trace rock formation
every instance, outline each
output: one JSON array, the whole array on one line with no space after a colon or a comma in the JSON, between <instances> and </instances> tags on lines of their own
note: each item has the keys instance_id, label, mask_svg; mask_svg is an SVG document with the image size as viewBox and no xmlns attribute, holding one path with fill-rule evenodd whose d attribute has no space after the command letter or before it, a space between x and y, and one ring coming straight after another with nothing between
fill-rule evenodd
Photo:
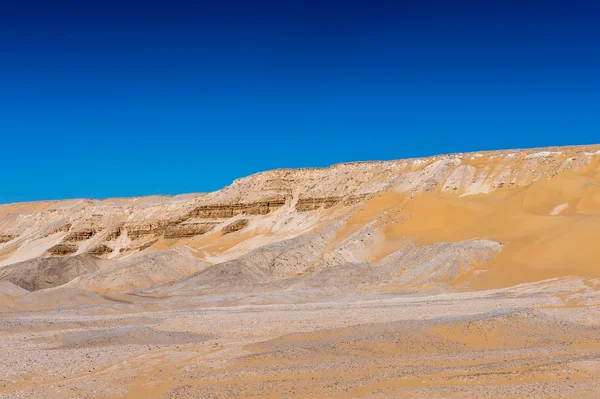
<instances>
[{"instance_id":1,"label":"rock formation","mask_svg":"<svg viewBox=\"0 0 600 399\"><path fill-rule=\"evenodd\" d=\"M497 257L451 269L451 279L434 277L444 270L411 269L414 277L393 278L399 284L409 286L433 284L504 284L492 277L500 272L498 262L515 269L527 262L528 277L509 278L506 284L527 281L535 275L563 275L553 265L568 259L574 273L596 273L589 249L559 251L561 243L576 239L580 242L590 239L597 230L594 215L600 214L600 145L455 154L385 162L360 162L335 165L328 168L272 170L239 179L221 190L207 194L123 199L50 201L32 204L0 205L0 267L46 256L70 257L86 253L118 262L175 247L186 247L198 253L199 258L214 265L239 259L262 247L304 237L339 226L323 248L309 250L298 258L316 256L308 269L297 269L309 274L345 264L385 264L411 246L420 249L436 244L457 243L442 250L460 254L470 240L485 239L492 243L503 243ZM555 231L565 232L534 243L528 244L527 234L543 236ZM557 252L548 263L543 257L526 253L526 245L532 245L539 254ZM404 264L398 270L408 270Z\"/></svg>"}]
</instances>

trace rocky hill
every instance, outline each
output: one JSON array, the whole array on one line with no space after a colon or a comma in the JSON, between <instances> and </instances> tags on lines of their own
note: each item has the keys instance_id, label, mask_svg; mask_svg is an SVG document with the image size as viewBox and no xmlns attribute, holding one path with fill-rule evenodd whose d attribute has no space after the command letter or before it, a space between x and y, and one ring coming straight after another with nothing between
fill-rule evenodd
<instances>
[{"instance_id":1,"label":"rocky hill","mask_svg":"<svg viewBox=\"0 0 600 399\"><path fill-rule=\"evenodd\" d=\"M0 278L30 290L62 285L81 275L89 275L78 283L96 292L108 290L125 291L161 284L144 292L149 295L183 295L225 289L322 286L324 280L343 289L385 291L433 289L461 289L499 287L565 275L598 276L597 260L600 254L594 242L600 233L600 145L466 153L394 161L345 163L326 168L269 170L236 180L230 185L214 193L101 200L84 199L0 205ZM156 258L149 255L179 248L185 252L168 252ZM73 267L84 258L86 267ZM175 266L159 262L172 258ZM44 270L52 270L52 277L45 277Z\"/></svg>"}]
</instances>

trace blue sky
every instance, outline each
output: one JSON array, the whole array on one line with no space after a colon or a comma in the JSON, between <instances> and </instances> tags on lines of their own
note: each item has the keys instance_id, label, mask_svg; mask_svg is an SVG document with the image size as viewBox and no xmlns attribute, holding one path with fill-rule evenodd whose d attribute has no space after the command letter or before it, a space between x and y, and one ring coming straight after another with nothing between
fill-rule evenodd
<instances>
[{"instance_id":1,"label":"blue sky","mask_svg":"<svg viewBox=\"0 0 600 399\"><path fill-rule=\"evenodd\" d=\"M347 161L402 158L453 152L600 142L600 2L504 1L398 1L340 2L316 1L196 2L78 1L32 2L4 1L0 13L0 140L3 169L0 203L32 200L83 197L96 198L209 191L223 187L236 178L271 168L321 166Z\"/></svg>"}]
</instances>

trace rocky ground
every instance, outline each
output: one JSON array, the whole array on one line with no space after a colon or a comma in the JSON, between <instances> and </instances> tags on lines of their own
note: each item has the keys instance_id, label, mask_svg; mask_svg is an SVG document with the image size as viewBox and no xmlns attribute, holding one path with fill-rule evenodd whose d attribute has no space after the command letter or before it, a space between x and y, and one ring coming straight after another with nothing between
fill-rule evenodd
<instances>
[{"instance_id":1,"label":"rocky ground","mask_svg":"<svg viewBox=\"0 0 600 399\"><path fill-rule=\"evenodd\" d=\"M598 280L565 278L499 290L429 295L384 295L378 294L332 298L323 301L287 304L286 292L248 295L255 302L269 304L226 305L233 300L224 296L214 303L192 298L186 300L166 299L134 304L120 302L31 312L4 313L1 322L0 398L113 398L185 398L318 397L337 398L360 397L388 398L393 397L596 397L600 389L600 302L597 295Z\"/></svg>"}]
</instances>

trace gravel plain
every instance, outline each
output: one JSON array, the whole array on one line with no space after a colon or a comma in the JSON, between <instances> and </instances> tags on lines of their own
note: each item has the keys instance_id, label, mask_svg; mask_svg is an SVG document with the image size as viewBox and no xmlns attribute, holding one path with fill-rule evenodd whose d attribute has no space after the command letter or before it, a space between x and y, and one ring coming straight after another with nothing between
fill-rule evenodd
<instances>
[{"instance_id":1,"label":"gravel plain","mask_svg":"<svg viewBox=\"0 0 600 399\"><path fill-rule=\"evenodd\" d=\"M2 313L0 321L0 398L259 398L431 397L463 398L474 397L596 397L600 389L600 308L593 288L576 292L578 306L565 291L586 282L580 278L563 278L498 290L430 295L368 295L330 298L308 303L274 303L279 296L285 302L285 294L280 292L231 295L235 300L224 295L210 303L204 298L172 298L133 304L123 302L35 311ZM248 296L253 298L254 304L236 304ZM139 312L141 305L151 310Z\"/></svg>"}]
</instances>

